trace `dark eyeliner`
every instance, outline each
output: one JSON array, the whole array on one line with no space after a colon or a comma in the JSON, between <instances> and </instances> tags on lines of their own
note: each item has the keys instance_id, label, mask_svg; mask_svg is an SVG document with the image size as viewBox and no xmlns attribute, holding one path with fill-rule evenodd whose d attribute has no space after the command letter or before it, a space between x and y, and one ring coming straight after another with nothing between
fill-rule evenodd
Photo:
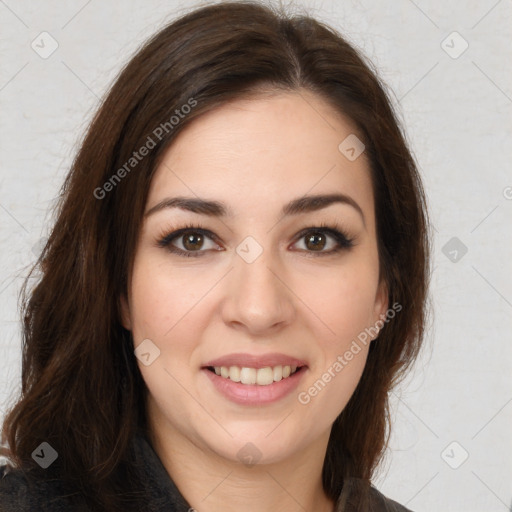
<instances>
[{"instance_id":1,"label":"dark eyeliner","mask_svg":"<svg viewBox=\"0 0 512 512\"><path fill-rule=\"evenodd\" d=\"M342 250L348 250L354 246L354 239L347 236L337 223L330 225L323 223L318 226L307 227L299 232L295 238L295 243L308 234L318 232L329 235L337 242L337 247L328 251L312 251L300 250L297 252L304 252L308 257L325 256L332 255ZM206 251L184 251L173 246L171 242L189 231L195 232L209 238L219 245L220 241L215 234L199 225L188 224L182 228L171 232L166 231L161 234L156 244L157 246L165 249L174 254L187 257L201 257Z\"/></svg>"},{"instance_id":2,"label":"dark eyeliner","mask_svg":"<svg viewBox=\"0 0 512 512\"><path fill-rule=\"evenodd\" d=\"M337 247L326 252L304 251L313 256L324 256L331 255L340 251L349 249L354 246L354 238L350 238L337 223L330 225L322 223L319 226L306 228L297 235L296 240L297 241L310 233L319 232L331 235L339 245Z\"/></svg>"},{"instance_id":3,"label":"dark eyeliner","mask_svg":"<svg viewBox=\"0 0 512 512\"><path fill-rule=\"evenodd\" d=\"M199 257L206 251L184 251L175 247L170 243L174 240L185 234L186 232L191 231L196 232L211 239L217 243L218 239L212 232L198 225L189 224L175 231L162 233L157 242L157 246L165 249L172 253L187 257Z\"/></svg>"}]
</instances>

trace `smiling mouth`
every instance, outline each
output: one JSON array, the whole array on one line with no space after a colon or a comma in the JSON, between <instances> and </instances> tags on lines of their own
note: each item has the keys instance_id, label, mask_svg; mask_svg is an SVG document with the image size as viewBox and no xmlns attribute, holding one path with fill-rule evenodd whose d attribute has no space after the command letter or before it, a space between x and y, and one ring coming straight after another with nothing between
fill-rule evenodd
<instances>
[{"instance_id":1,"label":"smiling mouth","mask_svg":"<svg viewBox=\"0 0 512 512\"><path fill-rule=\"evenodd\" d=\"M255 385L266 386L287 378L302 370L304 366L277 365L272 367L257 368L233 366L228 367L224 366L217 367L209 366L207 369L222 378L246 385Z\"/></svg>"}]
</instances>

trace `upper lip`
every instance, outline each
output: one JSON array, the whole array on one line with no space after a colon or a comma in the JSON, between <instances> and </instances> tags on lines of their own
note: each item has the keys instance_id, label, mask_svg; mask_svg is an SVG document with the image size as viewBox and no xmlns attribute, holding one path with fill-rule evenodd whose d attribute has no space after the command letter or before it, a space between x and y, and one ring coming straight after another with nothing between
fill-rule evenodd
<instances>
[{"instance_id":1,"label":"upper lip","mask_svg":"<svg viewBox=\"0 0 512 512\"><path fill-rule=\"evenodd\" d=\"M258 355L254 355L245 353L233 353L207 362L202 367L228 367L233 366L253 368L259 369L260 368L278 366L307 366L306 362L297 358L283 354L277 353L271 353Z\"/></svg>"}]
</instances>

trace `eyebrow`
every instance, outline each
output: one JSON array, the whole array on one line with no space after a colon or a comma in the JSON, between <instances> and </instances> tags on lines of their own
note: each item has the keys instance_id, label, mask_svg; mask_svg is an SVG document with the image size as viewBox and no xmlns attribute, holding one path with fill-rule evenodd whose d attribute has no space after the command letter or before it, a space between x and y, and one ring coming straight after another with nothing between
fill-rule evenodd
<instances>
[{"instance_id":1,"label":"eyebrow","mask_svg":"<svg viewBox=\"0 0 512 512\"><path fill-rule=\"evenodd\" d=\"M157 212L167 208L177 208L199 214L215 217L233 217L233 211L222 202L197 198L179 196L181 197L165 198L146 212L143 216L147 217ZM361 216L364 224L366 225L363 211L356 201L349 196L342 194L325 194L323 195L313 195L305 196L295 199L284 205L281 212L281 216L287 216L303 214L323 209L333 204L338 203L349 205L355 209Z\"/></svg>"}]
</instances>

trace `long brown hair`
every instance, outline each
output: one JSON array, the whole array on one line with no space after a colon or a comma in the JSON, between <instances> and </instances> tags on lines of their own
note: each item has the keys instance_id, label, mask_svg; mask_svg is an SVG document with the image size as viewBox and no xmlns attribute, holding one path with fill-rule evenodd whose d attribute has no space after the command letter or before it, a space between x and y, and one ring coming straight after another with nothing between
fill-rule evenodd
<instances>
[{"instance_id":1,"label":"long brown hair","mask_svg":"<svg viewBox=\"0 0 512 512\"><path fill-rule=\"evenodd\" d=\"M338 499L345 476L370 480L389 440L388 393L418 355L426 326L429 276L429 224L421 179L387 95L371 65L336 31L306 15L289 16L280 9L264 6L260 3L235 1L198 8L163 28L144 45L121 71L94 117L63 186L54 227L34 271L41 272L36 285L29 290L29 276L22 289L23 326L22 395L6 417L2 433L9 446L12 466L38 469L30 454L44 440L60 453L53 467L59 478L84 495L93 510L134 510L138 476L130 466L129 447L137 429L146 429L146 388L136 363L131 335L120 323L119 297L126 292L151 178L162 157L180 131L201 114L255 91L312 91L356 124L369 159L375 196L375 210L381 274L389 289L389 304L399 303L403 308L371 344L364 373L350 401L333 424L323 471L324 490L331 499ZM133 155L142 146L151 147L144 157Z\"/></svg>"}]
</instances>

